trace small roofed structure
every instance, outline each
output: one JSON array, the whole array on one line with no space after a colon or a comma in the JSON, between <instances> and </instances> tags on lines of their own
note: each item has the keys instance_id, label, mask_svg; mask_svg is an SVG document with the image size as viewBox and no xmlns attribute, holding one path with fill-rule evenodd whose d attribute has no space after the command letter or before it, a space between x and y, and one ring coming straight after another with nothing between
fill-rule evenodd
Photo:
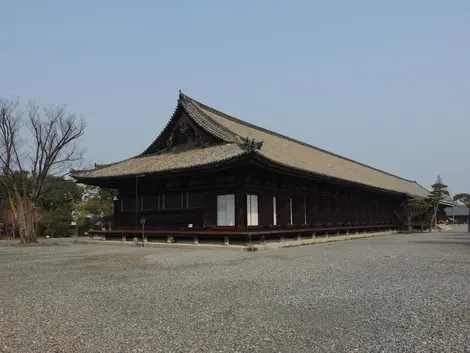
<instances>
[{"instance_id":1,"label":"small roofed structure","mask_svg":"<svg viewBox=\"0 0 470 353\"><path fill-rule=\"evenodd\" d=\"M454 220L455 224L466 224L468 223L469 215L469 209L464 205L457 205L454 207L446 207L445 209L446 217L451 220Z\"/></svg>"},{"instance_id":2,"label":"small roofed structure","mask_svg":"<svg viewBox=\"0 0 470 353\"><path fill-rule=\"evenodd\" d=\"M140 155L115 163L96 166L91 170L72 171L72 176L81 183L119 190L119 196L115 203L115 229L105 235L130 236L139 231L141 222L144 217L148 237L166 235L181 237L196 234L203 237L223 237L226 241L262 239L269 236L284 236L372 229L376 230L394 228L400 226L396 214L409 197L426 197L430 192L414 181L408 180L254 125L224 113L199 102L180 92L176 108L170 120L153 142Z\"/></svg>"}]
</instances>

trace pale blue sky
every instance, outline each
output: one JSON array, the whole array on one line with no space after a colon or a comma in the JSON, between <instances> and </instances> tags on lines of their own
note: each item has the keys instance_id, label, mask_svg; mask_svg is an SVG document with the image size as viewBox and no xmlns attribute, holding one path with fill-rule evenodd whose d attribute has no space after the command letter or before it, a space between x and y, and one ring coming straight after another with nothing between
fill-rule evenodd
<instances>
[{"instance_id":1,"label":"pale blue sky","mask_svg":"<svg viewBox=\"0 0 470 353\"><path fill-rule=\"evenodd\" d=\"M16 95L25 100L34 99L42 103L66 103L69 110L84 113L88 123L85 140L88 159L95 162L112 162L140 153L157 135L169 119L175 107L179 89L199 100L235 116L420 183L429 187L440 173L452 192L470 192L470 68L470 0L322 1L293 1L258 0L218 1L212 0L136 1L51 1L0 0L1 19L0 94L5 97Z\"/></svg>"}]
</instances>

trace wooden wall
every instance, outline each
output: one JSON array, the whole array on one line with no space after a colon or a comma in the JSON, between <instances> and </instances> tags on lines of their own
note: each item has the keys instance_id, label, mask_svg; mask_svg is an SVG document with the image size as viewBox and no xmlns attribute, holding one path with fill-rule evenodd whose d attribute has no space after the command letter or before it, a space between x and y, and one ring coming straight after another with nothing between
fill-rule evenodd
<instances>
[{"instance_id":1,"label":"wooden wall","mask_svg":"<svg viewBox=\"0 0 470 353\"><path fill-rule=\"evenodd\" d=\"M136 179L130 179L119 184L119 199L115 205L115 223L117 227L140 227L138 221L142 216L147 219L146 228L187 228L190 223L195 228L215 228L217 223L217 194L235 194L235 227L227 227L233 230L247 230L246 211L246 197L248 193L258 195L258 214L259 226L249 228L254 229L322 227L375 224L396 224L394 213L398 208L402 200L400 196L376 192L367 189L331 183L319 180L300 178L286 174L274 173L253 165L239 165L231 169L167 178L138 179L137 186L139 198L137 216L135 206ZM273 225L273 197L276 197L276 216L277 224ZM149 209L142 209L143 204L150 205ZM292 216L290 212L290 203L292 199Z\"/></svg>"}]
</instances>

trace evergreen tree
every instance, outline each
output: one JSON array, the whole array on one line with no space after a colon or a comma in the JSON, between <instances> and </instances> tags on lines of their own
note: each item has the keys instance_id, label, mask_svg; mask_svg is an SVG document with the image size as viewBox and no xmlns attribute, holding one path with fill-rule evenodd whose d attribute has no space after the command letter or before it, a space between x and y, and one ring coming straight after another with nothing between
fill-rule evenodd
<instances>
[{"instance_id":1,"label":"evergreen tree","mask_svg":"<svg viewBox=\"0 0 470 353\"><path fill-rule=\"evenodd\" d=\"M422 228L430 222L433 208L432 209L432 204L429 198L418 197L414 198L411 198L401 205L401 212L396 214L403 225L410 233L412 230L412 225L420 224Z\"/></svg>"},{"instance_id":2,"label":"evergreen tree","mask_svg":"<svg viewBox=\"0 0 470 353\"><path fill-rule=\"evenodd\" d=\"M437 213L440 202L444 199L445 196L449 196L449 192L447 190L448 185L445 185L440 175L438 175L436 182L432 186L432 190L429 197L429 200L432 206L432 214L429 231L432 231L433 226L437 226Z\"/></svg>"}]
</instances>

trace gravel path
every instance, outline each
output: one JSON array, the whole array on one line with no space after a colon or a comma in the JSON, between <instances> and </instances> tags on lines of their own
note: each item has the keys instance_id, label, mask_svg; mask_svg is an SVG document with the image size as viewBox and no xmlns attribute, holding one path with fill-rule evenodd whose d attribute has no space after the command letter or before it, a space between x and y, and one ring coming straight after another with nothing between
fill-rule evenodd
<instances>
[{"instance_id":1,"label":"gravel path","mask_svg":"<svg viewBox=\"0 0 470 353\"><path fill-rule=\"evenodd\" d=\"M396 235L254 253L84 245L65 242L60 246L28 248L0 245L0 352L296 352L470 352L470 236L462 232L408 235Z\"/></svg>"}]
</instances>

